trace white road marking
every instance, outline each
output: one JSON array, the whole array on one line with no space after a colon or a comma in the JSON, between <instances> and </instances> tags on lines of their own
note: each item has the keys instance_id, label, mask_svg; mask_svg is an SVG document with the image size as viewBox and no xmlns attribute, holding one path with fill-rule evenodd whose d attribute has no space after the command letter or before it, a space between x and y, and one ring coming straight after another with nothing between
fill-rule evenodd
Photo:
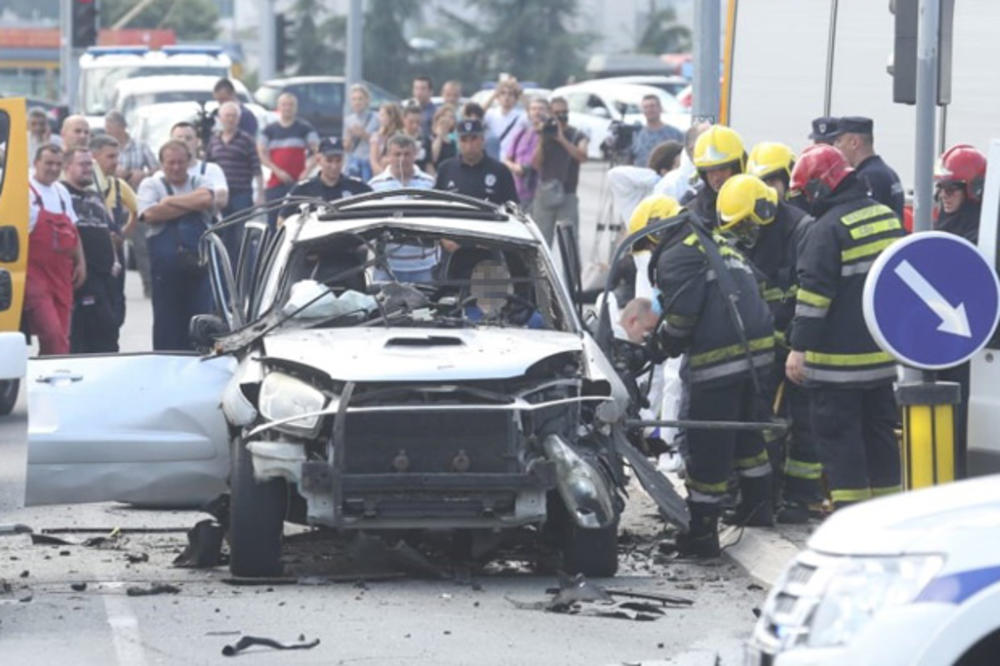
<instances>
[{"instance_id":1,"label":"white road marking","mask_svg":"<svg viewBox=\"0 0 1000 666\"><path fill-rule=\"evenodd\" d=\"M141 640L138 620L132 611L128 598L122 594L113 593L101 595L111 631L113 644L118 663L123 666L144 666L147 662ZM124 584L119 582L110 582L101 585L113 590L124 588Z\"/></svg>"}]
</instances>

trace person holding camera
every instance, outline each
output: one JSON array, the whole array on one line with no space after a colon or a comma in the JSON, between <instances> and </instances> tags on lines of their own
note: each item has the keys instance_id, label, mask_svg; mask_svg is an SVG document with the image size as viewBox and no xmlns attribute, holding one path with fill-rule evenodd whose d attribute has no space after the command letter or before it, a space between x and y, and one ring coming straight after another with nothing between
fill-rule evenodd
<instances>
[{"instance_id":1,"label":"person holding camera","mask_svg":"<svg viewBox=\"0 0 1000 666\"><path fill-rule=\"evenodd\" d=\"M576 192L579 176L580 164L587 160L588 137L568 124L568 105L565 98L557 97L550 100L551 116L543 119L535 129L541 134L531 165L539 174L539 184L535 194L532 214L547 243L551 243L557 221L569 221L577 233L579 225L579 204Z\"/></svg>"},{"instance_id":2,"label":"person holding camera","mask_svg":"<svg viewBox=\"0 0 1000 666\"><path fill-rule=\"evenodd\" d=\"M147 225L147 236L152 268L153 350L193 350L188 331L189 323L193 315L212 312L213 300L207 272L199 258L199 244L201 236L207 228L215 204L213 187L201 175L189 173L189 166L193 158L188 142L172 138L161 147L159 155L162 170L142 181L138 193L139 219Z\"/></svg>"},{"instance_id":3,"label":"person holding camera","mask_svg":"<svg viewBox=\"0 0 1000 666\"><path fill-rule=\"evenodd\" d=\"M515 184L522 208L530 211L538 184L538 175L532 166L534 156L541 136L538 128L549 112L549 102L543 97L534 97L528 105L528 122L522 125L513 139L507 153L502 160L514 176Z\"/></svg>"},{"instance_id":4,"label":"person holding camera","mask_svg":"<svg viewBox=\"0 0 1000 666\"><path fill-rule=\"evenodd\" d=\"M684 144L684 135L676 128L661 121L662 107L659 97L654 94L649 94L642 97L640 106L646 122L645 126L633 135L630 151L632 165L642 167L647 166L651 152L658 145L666 141L674 141Z\"/></svg>"}]
</instances>

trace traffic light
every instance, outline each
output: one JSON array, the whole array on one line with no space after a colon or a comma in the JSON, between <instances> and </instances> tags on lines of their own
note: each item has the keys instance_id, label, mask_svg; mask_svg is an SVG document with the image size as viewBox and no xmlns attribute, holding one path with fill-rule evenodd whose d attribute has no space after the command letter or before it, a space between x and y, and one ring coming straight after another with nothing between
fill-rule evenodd
<instances>
[{"instance_id":1,"label":"traffic light","mask_svg":"<svg viewBox=\"0 0 1000 666\"><path fill-rule=\"evenodd\" d=\"M289 59L287 51L288 47L288 39L287 32L290 22L283 13L276 13L274 16L275 25L274 29L275 61L275 71L282 74L289 63Z\"/></svg>"},{"instance_id":2,"label":"traffic light","mask_svg":"<svg viewBox=\"0 0 1000 666\"><path fill-rule=\"evenodd\" d=\"M76 48L88 48L97 44L99 17L99 6L97 0L71 0L71 47Z\"/></svg>"},{"instance_id":3,"label":"traffic light","mask_svg":"<svg viewBox=\"0 0 1000 666\"><path fill-rule=\"evenodd\" d=\"M894 15L894 47L890 72L893 77L893 101L899 103L916 104L916 82L918 15L919 0L890 0L890 10ZM938 43L938 95L937 104L944 105L951 103L952 28L954 13L954 0L940 0L940 9Z\"/></svg>"}]
</instances>

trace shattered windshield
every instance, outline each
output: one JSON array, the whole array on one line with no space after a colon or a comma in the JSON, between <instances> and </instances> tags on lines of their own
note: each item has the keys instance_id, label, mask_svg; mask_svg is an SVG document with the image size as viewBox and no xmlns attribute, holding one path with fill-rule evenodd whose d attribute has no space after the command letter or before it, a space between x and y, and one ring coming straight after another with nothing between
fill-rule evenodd
<instances>
[{"instance_id":1,"label":"shattered windshield","mask_svg":"<svg viewBox=\"0 0 1000 666\"><path fill-rule=\"evenodd\" d=\"M316 327L377 326L458 327L489 326L551 330L571 330L545 267L535 247L469 238L452 238L407 230L381 230L360 235L340 234L296 247L286 264L277 308L287 320L282 325Z\"/></svg>"}]
</instances>

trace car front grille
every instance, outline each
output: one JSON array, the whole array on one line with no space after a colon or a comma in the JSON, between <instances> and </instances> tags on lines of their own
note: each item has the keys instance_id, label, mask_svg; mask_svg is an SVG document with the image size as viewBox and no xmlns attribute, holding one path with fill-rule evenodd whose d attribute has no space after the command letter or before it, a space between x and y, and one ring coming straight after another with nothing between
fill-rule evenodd
<instances>
[{"instance_id":1,"label":"car front grille","mask_svg":"<svg viewBox=\"0 0 1000 666\"><path fill-rule=\"evenodd\" d=\"M348 474L415 473L429 474L455 472L474 473L513 473L518 471L517 443L519 434L513 412L501 410L409 411L401 407L400 411L362 412L347 415L342 459L343 471Z\"/></svg>"}]
</instances>

